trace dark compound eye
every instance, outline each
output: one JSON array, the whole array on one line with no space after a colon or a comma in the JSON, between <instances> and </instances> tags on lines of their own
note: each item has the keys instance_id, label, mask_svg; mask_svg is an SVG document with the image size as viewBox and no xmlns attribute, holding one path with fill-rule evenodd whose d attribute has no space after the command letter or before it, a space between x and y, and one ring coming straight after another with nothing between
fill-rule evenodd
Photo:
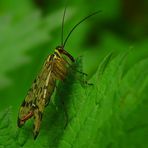
<instances>
[{"instance_id":1,"label":"dark compound eye","mask_svg":"<svg viewBox=\"0 0 148 148\"><path fill-rule=\"evenodd\" d=\"M58 50L62 50L64 48L61 46L57 46L56 49Z\"/></svg>"}]
</instances>

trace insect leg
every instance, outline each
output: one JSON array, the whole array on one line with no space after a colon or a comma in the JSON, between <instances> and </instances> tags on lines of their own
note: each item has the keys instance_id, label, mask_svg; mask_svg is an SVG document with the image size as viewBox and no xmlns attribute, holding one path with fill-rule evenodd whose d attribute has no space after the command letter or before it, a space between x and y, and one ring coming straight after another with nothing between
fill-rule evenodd
<instances>
[{"instance_id":1,"label":"insect leg","mask_svg":"<svg viewBox=\"0 0 148 148\"><path fill-rule=\"evenodd\" d=\"M84 76L88 76L88 74L78 70L75 68L73 68L69 62L65 60L65 62L70 66L68 67L72 69L72 70L81 74ZM83 84L92 85L94 85L92 83L88 83L86 79L85 81L84 79Z\"/></svg>"},{"instance_id":2,"label":"insect leg","mask_svg":"<svg viewBox=\"0 0 148 148\"><path fill-rule=\"evenodd\" d=\"M71 69L85 76L87 76L87 74L72 67L71 68L71 64L66 60L63 61L67 63L65 64L68 64ZM63 54L64 54L64 53L63 52ZM69 56L68 55L68 57L69 57ZM74 62L74 61L73 60L73 62Z\"/></svg>"},{"instance_id":3,"label":"insect leg","mask_svg":"<svg viewBox=\"0 0 148 148\"><path fill-rule=\"evenodd\" d=\"M71 67L70 66L71 69L85 76L87 76L89 75L83 72L78 70L77 70Z\"/></svg>"}]
</instances>

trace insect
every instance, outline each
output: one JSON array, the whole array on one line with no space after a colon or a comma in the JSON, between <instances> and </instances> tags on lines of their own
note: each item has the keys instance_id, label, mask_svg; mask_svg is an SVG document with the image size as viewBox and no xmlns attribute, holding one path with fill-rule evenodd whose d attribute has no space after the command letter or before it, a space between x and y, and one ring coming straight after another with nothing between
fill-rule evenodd
<instances>
[{"instance_id":1,"label":"insect","mask_svg":"<svg viewBox=\"0 0 148 148\"><path fill-rule=\"evenodd\" d=\"M64 48L68 39L69 38L71 34L78 25L90 17L98 13L99 11L93 13L84 18L75 25L71 30L67 36L64 42L63 41L64 20L66 11L65 7L62 20L62 24L61 41L61 45L56 47L53 54L49 55L45 61L45 62L39 74L34 81L25 98L21 105L18 116L18 122L17 120L18 127L22 127L28 119L32 118L33 116L34 120L34 124L33 131L34 139L36 139L39 133L40 128L43 114L45 108L48 104L53 93L55 89L57 80L64 80L68 72L68 68L71 63L69 62L75 62L75 60L71 54L67 52Z\"/></svg>"}]
</instances>

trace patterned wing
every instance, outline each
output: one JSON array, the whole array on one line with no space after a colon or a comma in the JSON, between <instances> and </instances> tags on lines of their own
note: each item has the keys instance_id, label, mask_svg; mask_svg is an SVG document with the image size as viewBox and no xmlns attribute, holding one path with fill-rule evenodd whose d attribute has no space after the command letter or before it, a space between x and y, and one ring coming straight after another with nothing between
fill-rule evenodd
<instances>
[{"instance_id":1,"label":"patterned wing","mask_svg":"<svg viewBox=\"0 0 148 148\"><path fill-rule=\"evenodd\" d=\"M39 90L38 95L35 99L34 116L34 129L33 131L34 135L34 139L36 139L36 136L37 138L39 132L42 119L42 117L44 109L50 100L50 98L55 88L55 79L53 75L53 59L50 59L51 63L46 64L46 69L45 68L42 73L41 76L40 85L38 86L40 86ZM48 69L48 73L47 70L45 70Z\"/></svg>"},{"instance_id":2,"label":"patterned wing","mask_svg":"<svg viewBox=\"0 0 148 148\"><path fill-rule=\"evenodd\" d=\"M19 111L18 120L18 127L21 127L26 121L27 120L33 116L33 104L35 99L34 95L33 91L34 92L33 88L34 90L34 85L36 85L34 82L33 85L29 90L26 97L22 103Z\"/></svg>"},{"instance_id":3,"label":"patterned wing","mask_svg":"<svg viewBox=\"0 0 148 148\"><path fill-rule=\"evenodd\" d=\"M42 114L45 106L48 101L54 90L55 85L55 81L52 77L52 63L53 55L49 55L47 59L44 64L40 73L34 81L34 82L30 90L29 90L27 95L20 108L20 109L18 117L18 126L21 127L27 120L33 116L34 116L34 124L35 126L34 133L37 133L39 130L41 119Z\"/></svg>"}]
</instances>

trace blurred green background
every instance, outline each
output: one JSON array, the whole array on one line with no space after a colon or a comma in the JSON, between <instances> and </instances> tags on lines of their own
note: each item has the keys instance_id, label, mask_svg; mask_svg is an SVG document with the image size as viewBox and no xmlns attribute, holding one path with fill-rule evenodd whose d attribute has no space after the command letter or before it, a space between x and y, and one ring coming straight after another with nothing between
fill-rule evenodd
<instances>
[{"instance_id":1,"label":"blurred green background","mask_svg":"<svg viewBox=\"0 0 148 148\"><path fill-rule=\"evenodd\" d=\"M65 1L55 0L5 0L7 1L2 0L0 3L0 111L7 107L11 106L14 113L15 121L16 121L18 109L28 90L34 78L39 71L44 61L48 54L52 53L55 47L61 43L61 23L63 12L65 5ZM148 57L148 0L111 0L113 1L105 0L79 0L71 1L69 0L68 3L64 31L64 38L70 30L80 19L97 10L102 10L102 12L92 17L80 25L72 34L66 45L65 49L75 57L83 56L84 72L88 73L88 78L90 78L95 72L100 62L101 62L105 55L112 51L116 54L118 54L129 50L129 53L126 65L125 70L132 66L137 62Z\"/></svg>"}]
</instances>

